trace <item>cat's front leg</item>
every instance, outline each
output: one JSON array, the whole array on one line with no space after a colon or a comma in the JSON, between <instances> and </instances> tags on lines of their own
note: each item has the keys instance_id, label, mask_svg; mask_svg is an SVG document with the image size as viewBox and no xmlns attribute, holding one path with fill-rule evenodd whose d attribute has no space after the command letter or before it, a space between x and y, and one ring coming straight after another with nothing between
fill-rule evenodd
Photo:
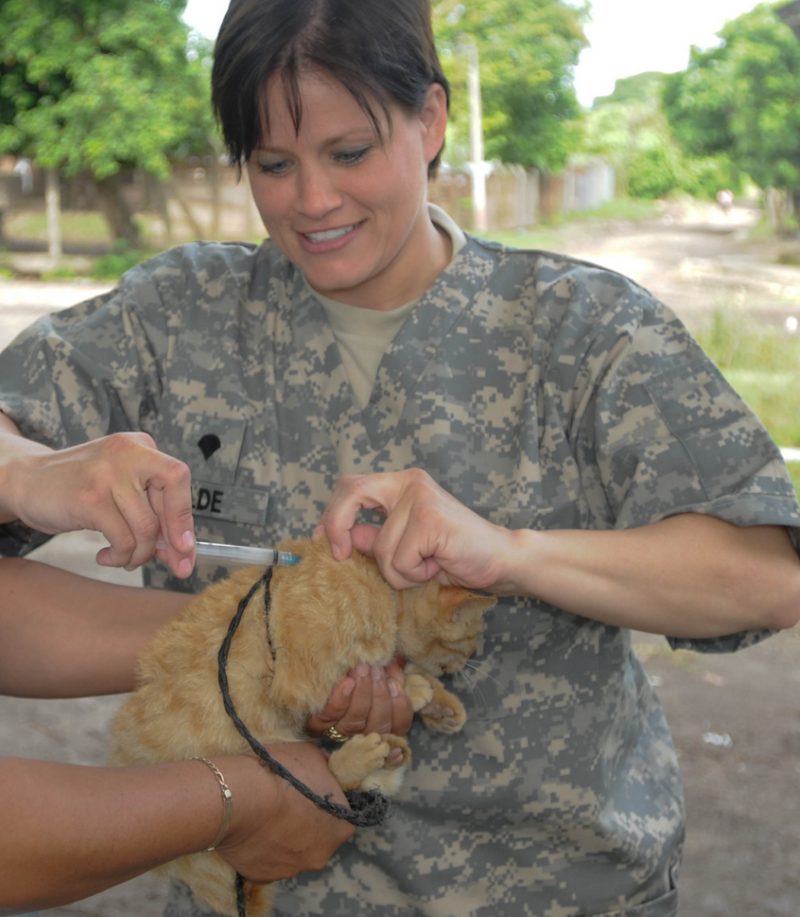
<instances>
[{"instance_id":1,"label":"cat's front leg","mask_svg":"<svg viewBox=\"0 0 800 917\"><path fill-rule=\"evenodd\" d=\"M427 728L434 732L455 733L462 729L466 721L466 713L462 703L454 694L446 689L441 681L427 674L412 664L407 664L405 670L405 690L414 711L419 713Z\"/></svg>"},{"instance_id":2,"label":"cat's front leg","mask_svg":"<svg viewBox=\"0 0 800 917\"><path fill-rule=\"evenodd\" d=\"M328 765L344 790L358 789L367 791L378 790L388 796L398 791L412 754L406 740L400 736L372 734L354 736L331 754Z\"/></svg>"},{"instance_id":3,"label":"cat's front leg","mask_svg":"<svg viewBox=\"0 0 800 917\"><path fill-rule=\"evenodd\" d=\"M432 703L434 692L434 679L407 663L404 671L405 677L404 689L410 703L412 710L416 713Z\"/></svg>"}]
</instances>

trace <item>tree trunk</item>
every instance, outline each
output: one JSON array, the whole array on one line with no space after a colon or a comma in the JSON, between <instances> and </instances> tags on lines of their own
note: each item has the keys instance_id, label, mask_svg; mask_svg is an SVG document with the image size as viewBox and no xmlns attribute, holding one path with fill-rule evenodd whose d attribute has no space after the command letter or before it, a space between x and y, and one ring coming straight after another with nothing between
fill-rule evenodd
<instances>
[{"instance_id":1,"label":"tree trunk","mask_svg":"<svg viewBox=\"0 0 800 917\"><path fill-rule=\"evenodd\" d=\"M133 214L124 197L121 178L118 174L106 179L96 181L99 199L105 216L115 239L124 239L134 249L140 248L142 244L140 230L133 218Z\"/></svg>"},{"instance_id":2,"label":"tree trunk","mask_svg":"<svg viewBox=\"0 0 800 917\"><path fill-rule=\"evenodd\" d=\"M171 195L179 205L186 217L190 225L195 238L199 240L205 238L205 233L192 210L190 205L183 194L177 180L173 180L170 186L170 191Z\"/></svg>"},{"instance_id":3,"label":"tree trunk","mask_svg":"<svg viewBox=\"0 0 800 917\"><path fill-rule=\"evenodd\" d=\"M165 231L165 241L168 248L172 248L174 237L171 216L169 210L169 185L160 181L155 181L154 192L157 203L157 209L161 216L164 223Z\"/></svg>"},{"instance_id":4,"label":"tree trunk","mask_svg":"<svg viewBox=\"0 0 800 917\"><path fill-rule=\"evenodd\" d=\"M781 220L780 216L779 193L775 188L771 187L766 190L766 202L767 212L771 228L776 231L779 229Z\"/></svg>"},{"instance_id":5,"label":"tree trunk","mask_svg":"<svg viewBox=\"0 0 800 917\"><path fill-rule=\"evenodd\" d=\"M62 258L63 252L61 226L60 182L58 172L49 168L46 172L46 205L47 221L48 255L55 263Z\"/></svg>"},{"instance_id":6,"label":"tree trunk","mask_svg":"<svg viewBox=\"0 0 800 917\"><path fill-rule=\"evenodd\" d=\"M792 212L799 221L800 219L800 189L794 189L790 194L792 202Z\"/></svg>"}]
</instances>

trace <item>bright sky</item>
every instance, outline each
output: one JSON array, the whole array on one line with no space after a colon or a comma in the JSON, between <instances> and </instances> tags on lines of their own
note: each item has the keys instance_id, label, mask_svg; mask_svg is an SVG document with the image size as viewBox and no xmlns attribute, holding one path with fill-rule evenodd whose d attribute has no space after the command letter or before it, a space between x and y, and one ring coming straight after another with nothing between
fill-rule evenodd
<instances>
[{"instance_id":1,"label":"bright sky","mask_svg":"<svg viewBox=\"0 0 800 917\"><path fill-rule=\"evenodd\" d=\"M691 44L706 48L717 44L716 34L725 23L757 5L756 0L592 0L592 21L585 29L592 47L583 52L576 73L576 89L580 102L588 108L595 97L610 94L617 79L646 71L676 72L687 67ZM188 0L184 20L207 37L215 38L229 0Z\"/></svg>"},{"instance_id":2,"label":"bright sky","mask_svg":"<svg viewBox=\"0 0 800 917\"><path fill-rule=\"evenodd\" d=\"M582 53L575 77L577 96L583 105L590 106L595 97L611 94L617 79L647 71L677 72L688 66L691 44L707 49L718 44L716 33L730 20L755 7L758 0L592 0L592 22L586 26L586 35L592 46Z\"/></svg>"}]
</instances>

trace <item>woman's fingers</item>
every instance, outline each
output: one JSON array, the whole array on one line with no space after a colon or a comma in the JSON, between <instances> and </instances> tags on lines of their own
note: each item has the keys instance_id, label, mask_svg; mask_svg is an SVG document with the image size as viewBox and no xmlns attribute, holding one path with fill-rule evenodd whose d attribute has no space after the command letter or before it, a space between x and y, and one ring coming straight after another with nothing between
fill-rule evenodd
<instances>
[{"instance_id":1,"label":"woman's fingers","mask_svg":"<svg viewBox=\"0 0 800 917\"><path fill-rule=\"evenodd\" d=\"M349 675L336 685L324 709L318 714L313 715L308 718L306 726L308 733L315 736L322 736L330 727L334 727L342 735L350 736L362 732L366 722L371 701L371 681L368 677L369 665L363 664L350 671Z\"/></svg>"},{"instance_id":2,"label":"woman's fingers","mask_svg":"<svg viewBox=\"0 0 800 917\"><path fill-rule=\"evenodd\" d=\"M390 475L347 475L340 479L323 514L320 524L323 528L330 544L333 555L337 560L349 557L353 547L353 543L351 534L359 512L363 509L375 510L385 517L393 510L402 492L402 482Z\"/></svg>"},{"instance_id":3,"label":"woman's fingers","mask_svg":"<svg viewBox=\"0 0 800 917\"><path fill-rule=\"evenodd\" d=\"M403 689L402 669L396 662L384 669L361 663L350 672L334 689L324 709L319 714L309 717L306 727L310 735L323 736L332 726L337 734L344 737L375 732L403 735L410 729L413 712Z\"/></svg>"},{"instance_id":4,"label":"woman's fingers","mask_svg":"<svg viewBox=\"0 0 800 917\"><path fill-rule=\"evenodd\" d=\"M157 539L162 536L167 545L167 558L173 571L181 577L190 574L194 559L194 541L189 470L183 463L158 451L151 437L143 433L118 433L78 446L37 456L20 501L19 518L33 527L52 534L83 529L103 532L110 545L98 553L98 564L136 568L153 556Z\"/></svg>"},{"instance_id":5,"label":"woman's fingers","mask_svg":"<svg viewBox=\"0 0 800 917\"><path fill-rule=\"evenodd\" d=\"M346 476L339 481L323 514L318 531L323 530L330 543L333 556L339 559L348 556L353 547L374 557L386 581L395 589L405 589L421 584L435 577L444 583L478 589L490 589L498 582L509 546L510 532L487 521L446 492L422 469L407 469L402 471L360 476ZM380 530L354 521L362 508L377 510L387 518Z\"/></svg>"},{"instance_id":6,"label":"woman's fingers","mask_svg":"<svg viewBox=\"0 0 800 917\"><path fill-rule=\"evenodd\" d=\"M166 544L166 549L157 552L157 556L168 563L178 577L183 578L190 575L194 566L196 544L191 503L191 487L187 468L187 480L177 479L173 486L167 488L151 484L147 491L149 502L159 521L159 543Z\"/></svg>"}]
</instances>

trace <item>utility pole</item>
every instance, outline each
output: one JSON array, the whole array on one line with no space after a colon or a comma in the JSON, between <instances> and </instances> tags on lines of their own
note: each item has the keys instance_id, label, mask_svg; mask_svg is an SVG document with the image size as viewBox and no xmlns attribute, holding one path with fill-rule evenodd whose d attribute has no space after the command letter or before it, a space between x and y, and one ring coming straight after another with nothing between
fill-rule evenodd
<instances>
[{"instance_id":1,"label":"utility pole","mask_svg":"<svg viewBox=\"0 0 800 917\"><path fill-rule=\"evenodd\" d=\"M53 169L47 169L45 173L46 179L46 203L48 246L49 257L54 263L60 261L63 251L62 245L61 220L60 182L58 172Z\"/></svg>"},{"instance_id":2,"label":"utility pole","mask_svg":"<svg viewBox=\"0 0 800 917\"><path fill-rule=\"evenodd\" d=\"M483 231L488 228L486 186L486 168L483 137L479 56L477 45L473 40L464 45L468 60L468 98L470 129L470 161L472 176L473 196L473 212L474 226L477 231Z\"/></svg>"}]
</instances>

